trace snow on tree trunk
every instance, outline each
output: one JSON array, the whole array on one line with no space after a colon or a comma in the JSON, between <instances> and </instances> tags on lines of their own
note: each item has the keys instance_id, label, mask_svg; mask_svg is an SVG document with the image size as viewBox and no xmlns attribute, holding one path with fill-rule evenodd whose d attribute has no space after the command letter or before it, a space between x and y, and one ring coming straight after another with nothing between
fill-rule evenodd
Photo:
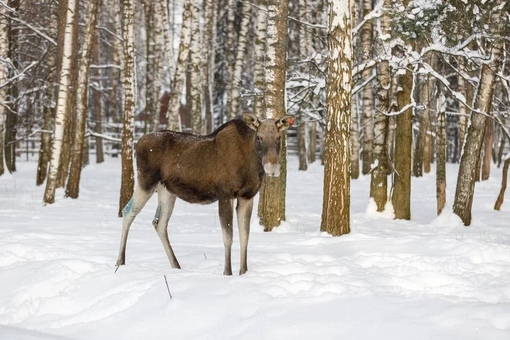
<instances>
[{"instance_id":1,"label":"snow on tree trunk","mask_svg":"<svg viewBox=\"0 0 510 340\"><path fill-rule=\"evenodd\" d=\"M438 102L437 107L439 110L437 114L436 133L436 192L437 214L440 215L446 204L446 98L442 92L437 99Z\"/></svg>"},{"instance_id":2,"label":"snow on tree trunk","mask_svg":"<svg viewBox=\"0 0 510 340\"><path fill-rule=\"evenodd\" d=\"M367 80L372 76L372 68L367 68L362 71L361 78L361 82L367 82L363 88L362 93L362 117L361 121L363 138L362 161L362 174L369 174L371 170L373 159L373 140L374 136L373 125L373 115L372 113L374 109L373 102L373 93L372 82ZM371 21L367 20L363 25L361 29L361 62L364 63L368 62L372 56L371 50L373 42L373 30ZM365 18L372 10L372 0L363 0L362 6L363 18Z\"/></svg>"},{"instance_id":3,"label":"snow on tree trunk","mask_svg":"<svg viewBox=\"0 0 510 340\"><path fill-rule=\"evenodd\" d=\"M241 98L242 76L243 67L246 63L245 58L248 44L248 33L250 26L250 22L252 5L247 2L240 2L241 10L241 20L237 43L237 52L235 57L230 98L230 111L227 107L227 116L234 117L240 115L241 103Z\"/></svg>"},{"instance_id":4,"label":"snow on tree trunk","mask_svg":"<svg viewBox=\"0 0 510 340\"><path fill-rule=\"evenodd\" d=\"M288 35L287 29L288 25L288 5L287 0L271 0L267 2L268 6L267 47L266 51L265 76L266 88L265 97L265 117L275 119L282 117L286 114L286 96L285 92L287 39ZM285 132L282 132L280 157L281 167L281 172L279 177L270 177L266 176L260 193L260 197L258 209L258 215L260 218L260 224L264 226L264 231L270 231L275 227L279 226L285 217L286 165L286 143Z\"/></svg>"},{"instance_id":5,"label":"snow on tree trunk","mask_svg":"<svg viewBox=\"0 0 510 340\"><path fill-rule=\"evenodd\" d=\"M499 67L503 46L502 41L498 40L493 43L490 62L482 66L479 84L473 107L475 111L472 112L463 152L461 159L453 209L454 213L458 215L467 227L471 224L471 214L476 176L476 170L479 159L482 146L487 115L490 115L490 107L492 100L493 90L496 78L496 73Z\"/></svg>"},{"instance_id":6,"label":"snow on tree trunk","mask_svg":"<svg viewBox=\"0 0 510 340\"><path fill-rule=\"evenodd\" d=\"M66 189L66 197L77 198L79 194L80 177L83 164L83 155L85 151L85 137L86 121L88 110L88 101L89 69L91 58L92 45L97 23L97 17L99 0L89 0L87 3L87 10L85 18L86 26L83 38L83 44L80 57L80 64L78 72L78 84L76 106L76 116L74 124L74 136L72 148L70 171Z\"/></svg>"},{"instance_id":7,"label":"snow on tree trunk","mask_svg":"<svg viewBox=\"0 0 510 340\"><path fill-rule=\"evenodd\" d=\"M181 125L179 111L181 104L181 98L183 90L183 87L186 76L187 63L190 49L192 24L193 20L192 5L193 0L186 0L183 6L182 21L182 25L180 39L179 50L173 80L171 84L171 90L168 108L167 121L166 128L172 130L181 131Z\"/></svg>"},{"instance_id":8,"label":"snow on tree trunk","mask_svg":"<svg viewBox=\"0 0 510 340\"><path fill-rule=\"evenodd\" d=\"M326 116L325 139L324 168L324 195L320 230L335 236L350 233L350 172L349 168L350 162L349 132L351 119L350 115L352 78L352 57L350 11L350 0L329 0L328 42L329 60L326 88Z\"/></svg>"},{"instance_id":9,"label":"snow on tree trunk","mask_svg":"<svg viewBox=\"0 0 510 340\"><path fill-rule=\"evenodd\" d=\"M57 184L58 174L64 134L64 130L68 112L67 108L69 89L71 78L72 56L73 52L72 48L72 44L75 16L75 0L69 0L65 9L65 24L63 38L62 61L59 78L59 86L56 111L50 164L43 201L48 204L54 203Z\"/></svg>"},{"instance_id":10,"label":"snow on tree trunk","mask_svg":"<svg viewBox=\"0 0 510 340\"><path fill-rule=\"evenodd\" d=\"M377 88L376 86L377 104L374 120L374 130L373 153L374 164L371 173L370 197L372 197L377 207L377 211L383 211L387 202L387 183L388 163L387 142L389 117L388 119L389 107L389 97L391 84L391 80L389 60L390 57L388 39L391 32L391 28L389 16L384 12L380 19L380 34L378 37L377 53L382 59L377 66ZM383 6L383 10L387 10L391 4L390 0L385 0Z\"/></svg>"},{"instance_id":11,"label":"snow on tree trunk","mask_svg":"<svg viewBox=\"0 0 510 340\"><path fill-rule=\"evenodd\" d=\"M255 36L254 51L255 58L254 62L253 79L254 92L253 105L253 113L261 117L264 115L265 102L264 95L266 90L265 77L266 40L267 32L267 10L266 12L267 5L266 0L258 0L257 3L261 9L256 11L256 19L254 31Z\"/></svg>"},{"instance_id":12,"label":"snow on tree trunk","mask_svg":"<svg viewBox=\"0 0 510 340\"><path fill-rule=\"evenodd\" d=\"M122 210L132 196L134 188L133 150L134 135L133 137L135 104L135 56L133 19L134 15L133 0L125 0L123 11L123 37L124 65L122 75L122 79L124 94L124 106L122 135L121 158L121 182L119 208L119 217L122 217Z\"/></svg>"}]
</instances>

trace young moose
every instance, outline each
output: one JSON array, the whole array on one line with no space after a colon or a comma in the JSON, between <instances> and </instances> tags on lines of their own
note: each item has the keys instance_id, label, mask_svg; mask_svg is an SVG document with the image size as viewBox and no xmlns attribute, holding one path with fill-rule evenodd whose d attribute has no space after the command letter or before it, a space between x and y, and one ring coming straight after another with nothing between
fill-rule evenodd
<instances>
[{"instance_id":1,"label":"young moose","mask_svg":"<svg viewBox=\"0 0 510 340\"><path fill-rule=\"evenodd\" d=\"M163 131L144 135L136 144L136 157L138 178L133 196L123 210L123 225L119 255L117 261L117 267L125 264L125 253L129 229L136 216L142 209L150 197L157 191L158 195L158 206L153 223L172 267L180 268L168 238L167 227L177 197L191 203L209 204L218 200L219 214L223 237L225 254L224 275L232 275L231 262L231 250L233 239L233 203L237 199L236 209L241 248L240 274L247 272L247 249L253 203L253 198L259 191L264 174L276 177L280 175L280 133L292 125L294 120L293 116L285 116L277 120L272 119L260 120L253 114L244 114L243 118L234 119L224 124L210 135L202 136L171 131Z\"/></svg>"}]
</instances>

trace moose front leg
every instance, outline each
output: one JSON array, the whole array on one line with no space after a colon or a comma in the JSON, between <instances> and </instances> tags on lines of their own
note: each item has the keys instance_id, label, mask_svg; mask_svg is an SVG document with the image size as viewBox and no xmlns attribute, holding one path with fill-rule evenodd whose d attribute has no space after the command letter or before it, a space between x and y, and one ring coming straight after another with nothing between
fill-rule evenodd
<instances>
[{"instance_id":1,"label":"moose front leg","mask_svg":"<svg viewBox=\"0 0 510 340\"><path fill-rule=\"evenodd\" d=\"M233 200L229 199L220 199L218 205L219 203L219 216L221 225L224 244L225 257L224 270L223 275L232 275L231 262L231 251L233 240Z\"/></svg>"},{"instance_id":2,"label":"moose front leg","mask_svg":"<svg viewBox=\"0 0 510 340\"><path fill-rule=\"evenodd\" d=\"M253 208L253 198L247 199L240 197L237 204L236 210L239 232L241 251L241 256L240 269L239 273L240 275L244 274L248 270L247 265L247 250L249 237L251 217Z\"/></svg>"}]
</instances>

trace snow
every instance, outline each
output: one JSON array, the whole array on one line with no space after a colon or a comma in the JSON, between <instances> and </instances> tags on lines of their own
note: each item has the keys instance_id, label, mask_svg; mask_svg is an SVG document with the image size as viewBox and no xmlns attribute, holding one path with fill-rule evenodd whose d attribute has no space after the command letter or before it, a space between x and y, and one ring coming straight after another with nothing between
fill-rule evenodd
<instances>
[{"instance_id":1,"label":"snow","mask_svg":"<svg viewBox=\"0 0 510 340\"><path fill-rule=\"evenodd\" d=\"M297 159L290 157L287 196L287 221L273 232L264 233L253 216L248 258L249 272L244 276L223 277L223 248L216 205L198 206L178 201L169 228L171 242L183 270L171 269L151 222L156 206L155 196L134 222L128 242L126 264L114 273L122 222L117 216L120 181L119 159L109 159L102 165L89 165L83 171L80 199L64 199L60 188L54 205L42 206L43 186L35 187L36 162L18 161L18 173L0 176L0 339L376 339L510 339L510 205L505 201L501 211L493 211L493 205L500 186L500 169L493 169L491 179L476 186L472 226L464 227L449 205L437 218L435 200L435 177L432 173L413 180L411 221L393 220L391 212L377 213L368 198L370 178L365 176L351 183L351 234L334 238L319 231L322 201L322 167L315 163L305 172L297 172ZM448 165L448 203L453 202L458 165ZM239 244L235 242L233 253L233 269L239 269ZM172 297L168 294L165 275Z\"/></svg>"}]
</instances>

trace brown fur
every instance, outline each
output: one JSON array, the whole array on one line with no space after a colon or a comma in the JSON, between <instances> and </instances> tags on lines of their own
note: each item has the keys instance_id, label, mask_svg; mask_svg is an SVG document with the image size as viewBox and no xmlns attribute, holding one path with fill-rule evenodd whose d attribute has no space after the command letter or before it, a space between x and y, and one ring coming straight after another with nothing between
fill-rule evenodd
<instances>
[{"instance_id":1,"label":"brown fur","mask_svg":"<svg viewBox=\"0 0 510 340\"><path fill-rule=\"evenodd\" d=\"M168 241L167 225L172 212L176 197L191 203L200 203L205 204L218 201L220 221L222 228L225 251L225 275L231 275L231 257L233 214L233 202L237 199L236 209L241 243L241 263L240 274L247 272L247 248L253 202L253 198L259 191L264 175L279 176L280 170L279 158L280 144L280 133L293 124L293 116L286 116L277 120L259 120L255 115L245 114L243 119L235 119L227 122L210 135L202 136L171 131L164 131L148 134L140 138L136 146L136 156L138 180L133 197L123 211L123 228L117 266L125 264L125 254L128 232L134 219L154 192L158 191L158 210L156 214L154 224L172 267L181 268Z\"/></svg>"}]
</instances>

